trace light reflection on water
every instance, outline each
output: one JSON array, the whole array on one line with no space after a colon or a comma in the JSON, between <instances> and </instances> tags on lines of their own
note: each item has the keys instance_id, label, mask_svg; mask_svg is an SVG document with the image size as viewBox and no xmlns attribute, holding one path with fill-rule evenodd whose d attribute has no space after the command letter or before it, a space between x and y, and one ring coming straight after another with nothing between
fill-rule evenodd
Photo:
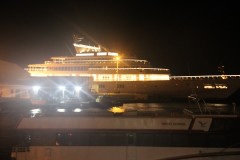
<instances>
[{"instance_id":1,"label":"light reflection on water","mask_svg":"<svg viewBox=\"0 0 240 160\"><path fill-rule=\"evenodd\" d=\"M149 114L151 113L161 115L179 115L183 114L185 108L196 111L200 109L208 113L218 113L216 114L225 113L229 114L234 113L239 113L239 106L235 106L234 104L210 103L200 103L185 101L183 102L172 102L150 103L125 103L120 106L119 107L122 107L125 113L129 113L131 114L135 112L136 114L140 113L141 114ZM31 113L32 110L36 109L40 109L41 111L38 116L57 114L65 115L63 114L70 114L79 115L87 113L88 114L101 114L105 115L112 114L109 112L109 108L104 107L95 103L91 104L92 103L84 103L64 104L49 105L41 106L21 107L25 106L18 103L20 105L7 105L1 108L0 113L21 113L25 112L26 114ZM56 111L63 108L66 112L58 112ZM78 112L74 111L77 109L81 111ZM34 112L34 117L38 115ZM113 107L117 107L119 106L111 106Z\"/></svg>"},{"instance_id":2,"label":"light reflection on water","mask_svg":"<svg viewBox=\"0 0 240 160\"><path fill-rule=\"evenodd\" d=\"M200 107L205 109L209 111L215 111L217 110L223 112L223 111L225 112L233 110L234 106L229 104L212 103L200 104L194 104L186 102L170 102L166 103L135 103L123 104L123 107L128 111L154 111L171 112L180 113L182 112L184 108L198 108Z\"/></svg>"}]
</instances>

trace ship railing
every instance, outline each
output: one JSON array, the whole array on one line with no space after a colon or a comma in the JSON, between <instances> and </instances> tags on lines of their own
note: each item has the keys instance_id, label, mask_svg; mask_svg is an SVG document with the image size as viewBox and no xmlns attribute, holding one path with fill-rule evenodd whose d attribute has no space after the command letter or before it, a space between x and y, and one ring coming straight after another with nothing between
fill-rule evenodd
<instances>
[{"instance_id":1,"label":"ship railing","mask_svg":"<svg viewBox=\"0 0 240 160\"><path fill-rule=\"evenodd\" d=\"M89 70L117 70L115 69L122 70L153 70L160 71L158 70L165 71L169 71L169 69L161 68L89 68Z\"/></svg>"},{"instance_id":2,"label":"ship railing","mask_svg":"<svg viewBox=\"0 0 240 160\"><path fill-rule=\"evenodd\" d=\"M195 76L170 76L170 79L179 80L185 80L200 79L240 79L240 75L200 75L202 76L197 75Z\"/></svg>"},{"instance_id":3,"label":"ship railing","mask_svg":"<svg viewBox=\"0 0 240 160\"><path fill-rule=\"evenodd\" d=\"M231 106L227 104L220 104L206 103L206 101L202 98L198 97L197 94L190 94L192 95L188 96L188 101L189 103L187 107L183 109L183 112L189 114L193 116L194 115L200 116L201 115L210 115L221 116L225 115L227 117L234 117L239 116L239 111L240 110L236 109L236 103L232 103L232 106Z\"/></svg>"},{"instance_id":4,"label":"ship railing","mask_svg":"<svg viewBox=\"0 0 240 160\"><path fill-rule=\"evenodd\" d=\"M200 114L207 112L206 107L206 103L204 99L200 99L196 94L190 94L192 95L188 96L189 104L189 109L194 109L194 108L198 110L199 113L200 111Z\"/></svg>"}]
</instances>

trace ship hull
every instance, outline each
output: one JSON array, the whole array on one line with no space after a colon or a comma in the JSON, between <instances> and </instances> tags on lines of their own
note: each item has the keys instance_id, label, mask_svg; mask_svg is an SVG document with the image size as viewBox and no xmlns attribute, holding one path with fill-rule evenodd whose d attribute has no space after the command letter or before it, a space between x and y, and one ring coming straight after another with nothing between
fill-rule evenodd
<instances>
[{"instance_id":1,"label":"ship hull","mask_svg":"<svg viewBox=\"0 0 240 160\"><path fill-rule=\"evenodd\" d=\"M67 160L65 159L77 160L81 159L86 160L97 160L101 159L108 160L152 160L160 159L164 160L188 159L193 158L194 160L207 158L211 157L211 159L224 160L229 159L234 160L238 160L240 157L239 152L240 154L240 149L229 149L228 152L222 153L220 152L226 148L201 148L197 147L193 148L183 147L146 147L124 146L95 146L91 147L87 146L66 146L62 147L56 146L57 147L47 146L34 146L29 148L30 152L24 152L12 153L12 158L17 157L18 160L26 159L31 160L41 160L45 159L58 160Z\"/></svg>"},{"instance_id":2,"label":"ship hull","mask_svg":"<svg viewBox=\"0 0 240 160\"><path fill-rule=\"evenodd\" d=\"M111 94L132 94L145 95L145 98L143 95L143 100L146 99L150 101L172 100L177 100L186 99L190 95L195 94L200 98L205 100L214 101L227 101L229 97L233 96L240 88L240 84L239 79L216 80L205 79L201 80L179 80L157 81L148 81L126 82L118 82L118 85L123 86L116 89L116 82L93 82L92 91L102 95ZM233 102L238 100L236 96L235 99L230 100ZM104 86L104 88L100 88L97 86ZM136 96L136 99L138 99L139 96Z\"/></svg>"},{"instance_id":3,"label":"ship hull","mask_svg":"<svg viewBox=\"0 0 240 160\"><path fill-rule=\"evenodd\" d=\"M72 159L73 160L81 159L92 160L103 159L110 160L114 159L121 160L125 160L132 159L137 160L160 159L170 159L213 157L218 158L228 156L234 159L239 158L240 151L239 142L239 128L238 124L240 120L237 115L220 115L164 116L146 117L123 116L109 116L105 117L101 116L59 116L28 118L23 118L17 126L17 133L19 138L18 145L12 149L12 158L20 160L24 159L35 160L49 159L56 160Z\"/></svg>"}]
</instances>

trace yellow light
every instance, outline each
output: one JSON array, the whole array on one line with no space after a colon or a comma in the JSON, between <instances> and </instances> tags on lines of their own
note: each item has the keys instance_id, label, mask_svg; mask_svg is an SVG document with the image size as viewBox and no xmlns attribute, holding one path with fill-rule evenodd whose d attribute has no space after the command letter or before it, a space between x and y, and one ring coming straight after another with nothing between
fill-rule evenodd
<instances>
[{"instance_id":1,"label":"yellow light","mask_svg":"<svg viewBox=\"0 0 240 160\"><path fill-rule=\"evenodd\" d=\"M114 113L121 113L125 112L125 109L123 107L115 106L113 107L112 107L109 109L107 110Z\"/></svg>"}]
</instances>

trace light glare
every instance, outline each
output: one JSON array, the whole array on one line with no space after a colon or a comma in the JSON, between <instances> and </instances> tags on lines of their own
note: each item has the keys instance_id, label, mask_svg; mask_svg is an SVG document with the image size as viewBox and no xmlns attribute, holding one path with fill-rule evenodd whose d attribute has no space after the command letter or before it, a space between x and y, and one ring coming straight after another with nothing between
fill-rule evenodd
<instances>
[{"instance_id":1,"label":"light glare","mask_svg":"<svg viewBox=\"0 0 240 160\"><path fill-rule=\"evenodd\" d=\"M61 90L65 90L65 86L59 86L58 88Z\"/></svg>"},{"instance_id":2,"label":"light glare","mask_svg":"<svg viewBox=\"0 0 240 160\"><path fill-rule=\"evenodd\" d=\"M76 108L72 111L76 112L80 112L83 111L79 108Z\"/></svg>"},{"instance_id":3,"label":"light glare","mask_svg":"<svg viewBox=\"0 0 240 160\"><path fill-rule=\"evenodd\" d=\"M65 109L57 109L58 112L65 112Z\"/></svg>"}]
</instances>

